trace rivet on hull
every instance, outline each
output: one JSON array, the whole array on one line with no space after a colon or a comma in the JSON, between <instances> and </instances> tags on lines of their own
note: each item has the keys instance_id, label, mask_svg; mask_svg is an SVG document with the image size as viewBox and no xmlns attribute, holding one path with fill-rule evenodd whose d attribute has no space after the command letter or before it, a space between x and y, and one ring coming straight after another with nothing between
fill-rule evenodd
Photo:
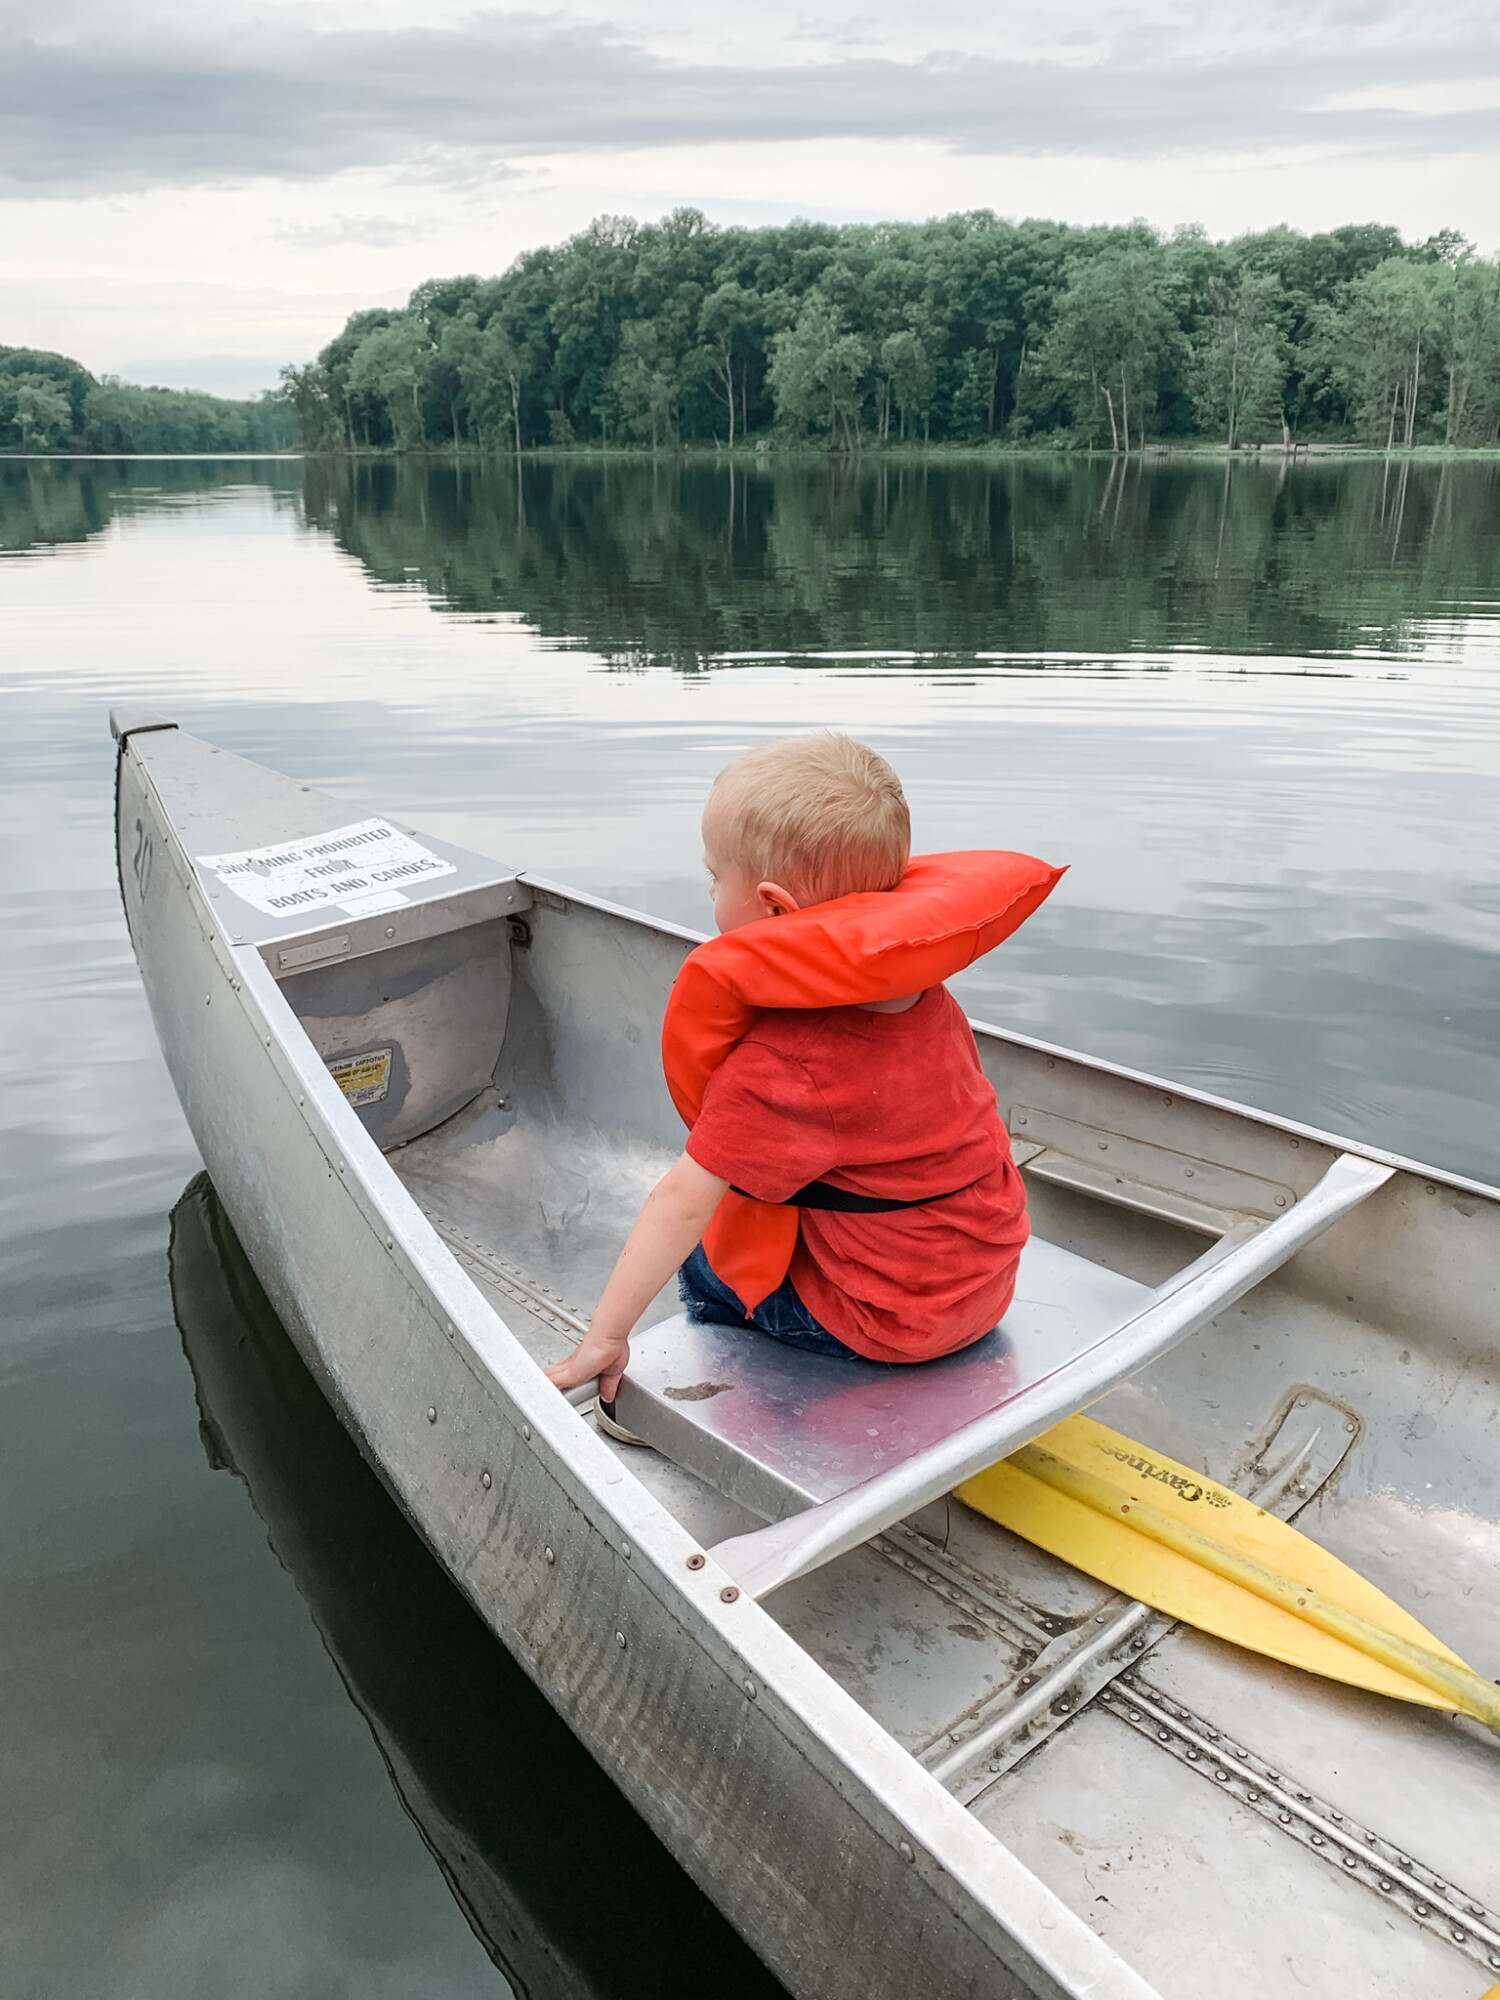
<instances>
[{"instance_id":1,"label":"rivet on hull","mask_svg":"<svg viewBox=\"0 0 1500 2000\"><path fill-rule=\"evenodd\" d=\"M486 1470L481 1473L481 1485L486 1490L490 1490L492 1486L492 1477L490 1471Z\"/></svg>"},{"instance_id":2,"label":"rivet on hull","mask_svg":"<svg viewBox=\"0 0 1500 2000\"><path fill-rule=\"evenodd\" d=\"M426 1412L427 1421L431 1424L435 1424L437 1417L437 1411L435 1406L429 1405Z\"/></svg>"}]
</instances>

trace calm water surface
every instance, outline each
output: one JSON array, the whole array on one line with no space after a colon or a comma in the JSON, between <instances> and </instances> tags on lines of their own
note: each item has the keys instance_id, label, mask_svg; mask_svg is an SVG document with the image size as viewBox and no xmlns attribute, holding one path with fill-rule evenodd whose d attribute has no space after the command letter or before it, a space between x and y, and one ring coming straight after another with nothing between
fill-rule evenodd
<instances>
[{"instance_id":1,"label":"calm water surface","mask_svg":"<svg viewBox=\"0 0 1500 2000\"><path fill-rule=\"evenodd\" d=\"M830 725L867 735L899 764L923 845L1014 844L1072 865L1055 899L962 989L977 1014L1493 1180L1500 1091L1500 467L1339 465L778 468L773 475L647 464L478 468L0 461L0 685L4 698L0 1392L0 1951L6 1995L141 2000L500 1995L773 1994L776 1989L605 1783L416 1546L311 1389L202 1183L140 998L115 895L106 704L134 697L240 752L469 844L685 922L706 921L695 820L716 767L765 734Z\"/></svg>"}]
</instances>

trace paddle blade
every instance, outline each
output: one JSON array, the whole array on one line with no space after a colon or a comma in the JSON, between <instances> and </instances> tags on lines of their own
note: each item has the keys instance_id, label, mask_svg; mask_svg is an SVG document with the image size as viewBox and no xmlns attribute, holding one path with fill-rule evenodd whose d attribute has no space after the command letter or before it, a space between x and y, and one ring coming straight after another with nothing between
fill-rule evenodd
<instances>
[{"instance_id":1,"label":"paddle blade","mask_svg":"<svg viewBox=\"0 0 1500 2000\"><path fill-rule=\"evenodd\" d=\"M1458 1713L1456 1702L1142 1533L1049 1485L1025 1469L1026 1450L959 1485L956 1497L1011 1531L1127 1595L1196 1628L1306 1671L1406 1701ZM1116 1487L1123 1501L1145 1502L1233 1551L1318 1592L1351 1613L1462 1667L1458 1657L1366 1579L1290 1526L1226 1487L1083 1416L1074 1416L1037 1440L1037 1447Z\"/></svg>"}]
</instances>

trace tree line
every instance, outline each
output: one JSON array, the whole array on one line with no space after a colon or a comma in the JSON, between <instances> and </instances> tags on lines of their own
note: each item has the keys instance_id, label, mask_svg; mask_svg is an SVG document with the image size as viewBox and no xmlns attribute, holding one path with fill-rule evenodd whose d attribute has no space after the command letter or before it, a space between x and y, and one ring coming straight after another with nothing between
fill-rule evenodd
<instances>
[{"instance_id":1,"label":"tree line","mask_svg":"<svg viewBox=\"0 0 1500 2000\"><path fill-rule=\"evenodd\" d=\"M605 216L563 244L524 252L501 277L464 276L422 283L404 308L359 311L310 365L283 371L307 446L315 451L796 444L846 451L877 445L1005 443L1136 451L1152 440L1211 438L1231 448L1327 439L1382 447L1500 442L1500 267L1450 230L1413 245L1384 224L1350 225L1310 236L1282 227L1216 243L1201 228L1081 227L974 212L917 224L719 228L688 208L652 225Z\"/></svg>"},{"instance_id":2,"label":"tree line","mask_svg":"<svg viewBox=\"0 0 1500 2000\"><path fill-rule=\"evenodd\" d=\"M227 399L200 392L130 385L111 377L97 378L70 357L46 351L0 346L0 448L26 452L177 453L276 451L294 448L298 440L297 413L282 389L251 399Z\"/></svg>"}]
</instances>

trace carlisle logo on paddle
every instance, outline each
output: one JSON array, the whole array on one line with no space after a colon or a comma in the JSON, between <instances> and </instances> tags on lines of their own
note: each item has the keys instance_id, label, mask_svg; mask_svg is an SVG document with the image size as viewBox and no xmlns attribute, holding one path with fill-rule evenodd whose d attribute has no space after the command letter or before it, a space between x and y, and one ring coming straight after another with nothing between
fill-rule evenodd
<instances>
[{"instance_id":1,"label":"carlisle logo on paddle","mask_svg":"<svg viewBox=\"0 0 1500 2000\"><path fill-rule=\"evenodd\" d=\"M1172 1467L1160 1465L1145 1456L1111 1448L1109 1455L1144 1478L1159 1482L1171 1488L1186 1502L1205 1500L1212 1506L1223 1508L1230 1504L1228 1496L1211 1487L1206 1487Z\"/></svg>"}]
</instances>

